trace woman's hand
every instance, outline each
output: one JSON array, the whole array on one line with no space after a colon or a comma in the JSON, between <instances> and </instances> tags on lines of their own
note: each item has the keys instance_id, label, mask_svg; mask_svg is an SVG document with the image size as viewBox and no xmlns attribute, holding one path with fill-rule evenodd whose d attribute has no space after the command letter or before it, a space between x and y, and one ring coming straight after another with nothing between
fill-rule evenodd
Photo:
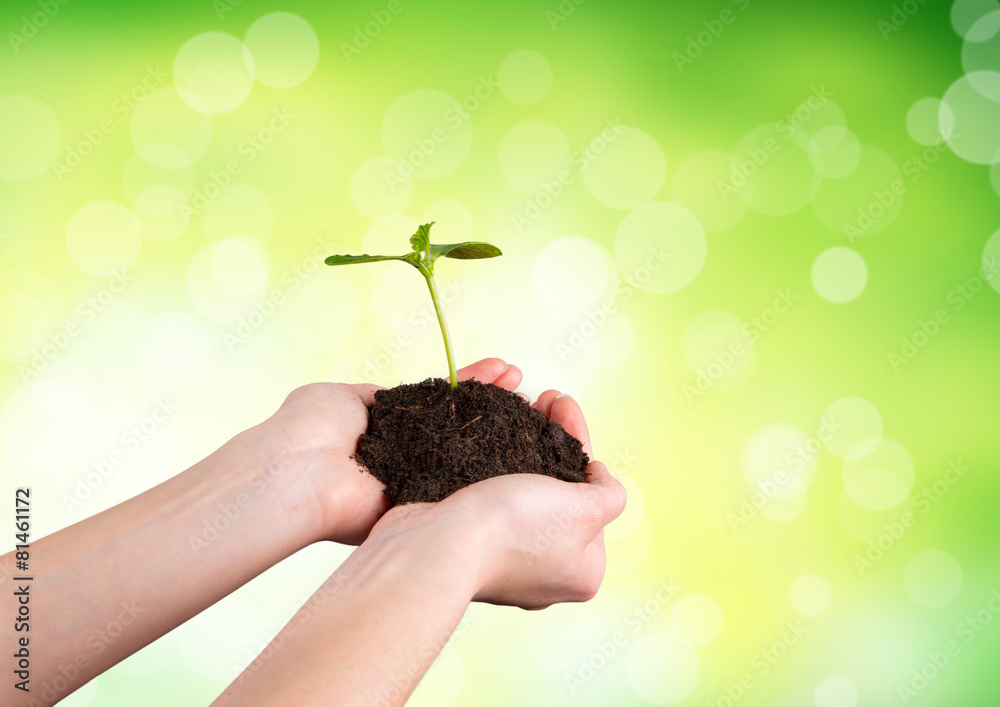
<instances>
[{"instance_id":1,"label":"woman's hand","mask_svg":"<svg viewBox=\"0 0 1000 707\"><path fill-rule=\"evenodd\" d=\"M292 391L276 413L257 428L275 468L293 472L280 474L286 482L284 504L287 508L308 508L314 540L326 539L348 544L360 544L388 507L383 484L361 467L353 458L360 435L366 431L368 423L368 409L373 403L378 386L367 384L313 383ZM473 379L512 390L521 382L521 371L497 358L488 358L466 367L458 371L460 380Z\"/></svg>"},{"instance_id":2,"label":"woman's hand","mask_svg":"<svg viewBox=\"0 0 1000 707\"><path fill-rule=\"evenodd\" d=\"M601 462L590 463L587 483L571 483L536 474L513 474L484 480L462 489L436 504L421 503L399 506L386 513L372 531L370 543L388 542L399 536L418 537L425 552L453 555L458 551L476 600L537 610L558 602L590 600L596 593L604 576L606 560L602 528L622 512L626 501L624 489ZM590 441L580 408L573 399L548 390L534 405L580 440L590 455Z\"/></svg>"}]
</instances>

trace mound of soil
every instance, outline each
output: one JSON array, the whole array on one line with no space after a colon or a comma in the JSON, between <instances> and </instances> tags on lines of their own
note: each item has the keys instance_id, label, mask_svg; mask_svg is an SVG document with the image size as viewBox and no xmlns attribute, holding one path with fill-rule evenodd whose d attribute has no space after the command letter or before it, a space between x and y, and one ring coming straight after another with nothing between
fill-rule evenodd
<instances>
[{"instance_id":1,"label":"mound of soil","mask_svg":"<svg viewBox=\"0 0 1000 707\"><path fill-rule=\"evenodd\" d=\"M453 390L445 379L427 379L421 383L404 385L376 392L367 432L361 436L355 458L387 487L385 493L393 505L427 501L439 501L462 487L495 476L514 473L537 473L572 482L585 482L584 469L589 461L579 441L515 394L494 385L464 380Z\"/></svg>"}]
</instances>

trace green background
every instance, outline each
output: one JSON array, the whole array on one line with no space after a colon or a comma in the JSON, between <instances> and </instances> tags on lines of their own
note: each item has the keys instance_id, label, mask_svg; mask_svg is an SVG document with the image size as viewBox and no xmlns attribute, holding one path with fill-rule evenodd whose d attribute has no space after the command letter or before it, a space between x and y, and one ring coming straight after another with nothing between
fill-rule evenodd
<instances>
[{"instance_id":1,"label":"green background","mask_svg":"<svg viewBox=\"0 0 1000 707\"><path fill-rule=\"evenodd\" d=\"M397 264L330 270L316 264L332 251L401 250L418 223L436 219L436 240L483 239L501 246L504 258L438 267L460 364L497 355L523 367L528 394L556 386L578 398L587 415L596 450L630 491L629 508L608 530L609 572L596 600L537 613L477 605L417 691L411 704L496 705L986 705L996 692L995 657L1000 651L996 509L1000 277L988 265L1000 255L997 80L1000 69L995 2L922 3L634 2L312 2L34 3L17 0L0 14L0 385L0 455L5 490L32 485L37 536L112 506L185 468L273 411L292 387L316 380L370 380L387 386L443 373L444 357L419 277ZM317 545L295 556L79 691L65 705L208 704L349 552ZM106 479L92 473L117 450L124 460ZM410 179L388 158L423 162ZM145 425L144 440L122 439L131 424ZM163 421L150 416L164 400L176 408Z\"/></svg>"}]
</instances>

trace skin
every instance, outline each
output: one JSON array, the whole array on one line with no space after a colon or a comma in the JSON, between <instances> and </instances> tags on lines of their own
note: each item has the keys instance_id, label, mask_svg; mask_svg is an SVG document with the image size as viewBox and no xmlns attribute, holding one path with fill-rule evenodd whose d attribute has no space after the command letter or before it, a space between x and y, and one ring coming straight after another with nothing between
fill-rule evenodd
<instances>
[{"instance_id":1,"label":"skin","mask_svg":"<svg viewBox=\"0 0 1000 707\"><path fill-rule=\"evenodd\" d=\"M515 475L479 482L436 504L413 504L388 510L382 484L351 460L377 386L316 383L294 390L271 418L239 435L190 469L130 500L31 544L32 585L31 620L31 653L31 693L5 688L3 704L52 704L298 550L321 539L360 546L215 704L368 704L385 696L386 704L403 704L472 600L537 608L561 601L584 601L596 592L604 572L603 526L622 511L625 492L600 463L591 463L588 484L572 484L534 475ZM591 447L581 412L573 399L548 390L534 405ZM486 359L459 371L461 379L473 378L512 390L520 383L520 371L498 359ZM15 646L19 637L10 621L0 627L0 645ZM12 592L0 594L0 612L14 616L18 608ZM13 552L0 559L0 572L17 576ZM558 531L550 542L538 542L555 523ZM13 670L12 657L4 657L4 671Z\"/></svg>"}]
</instances>

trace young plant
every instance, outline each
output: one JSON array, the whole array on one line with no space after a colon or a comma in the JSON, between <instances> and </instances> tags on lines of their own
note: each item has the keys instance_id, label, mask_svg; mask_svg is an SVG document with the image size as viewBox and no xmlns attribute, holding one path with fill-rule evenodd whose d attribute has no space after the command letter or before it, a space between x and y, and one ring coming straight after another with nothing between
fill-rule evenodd
<instances>
[{"instance_id":1,"label":"young plant","mask_svg":"<svg viewBox=\"0 0 1000 707\"><path fill-rule=\"evenodd\" d=\"M426 281L442 333L449 368L451 388L457 387L458 383L453 353L448 330L437 292L434 276L434 263L440 257L459 259L477 259L490 258L502 255L500 249L490 243L473 241L454 244L431 244L430 239L430 228L436 222L431 222L420 226L415 234L409 238L413 252L398 256L368 255L331 255L325 259L325 263L330 266L391 260L397 260L409 263L419 271Z\"/></svg>"}]
</instances>

